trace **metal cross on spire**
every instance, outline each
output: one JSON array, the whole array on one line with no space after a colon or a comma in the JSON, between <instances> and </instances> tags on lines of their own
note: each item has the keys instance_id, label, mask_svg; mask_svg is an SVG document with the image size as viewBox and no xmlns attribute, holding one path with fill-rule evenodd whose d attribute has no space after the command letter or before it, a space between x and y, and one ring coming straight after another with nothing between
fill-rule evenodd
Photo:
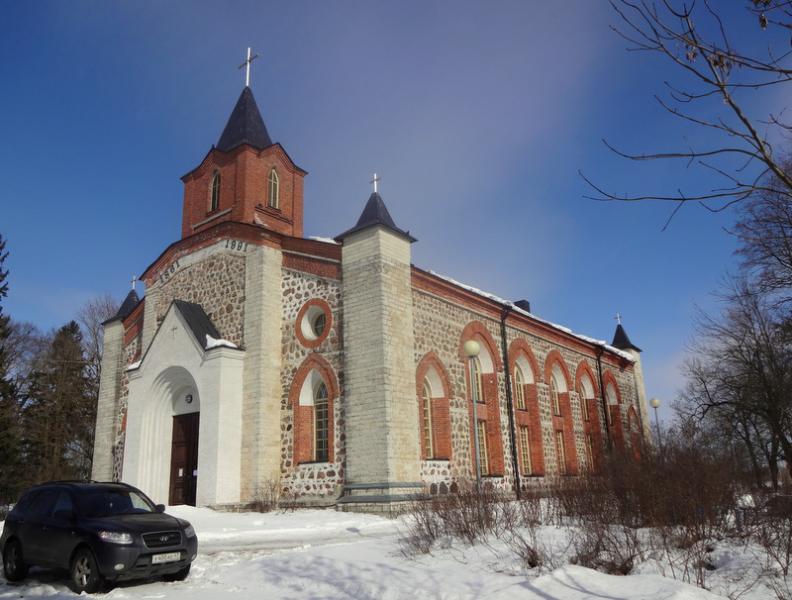
<instances>
[{"instance_id":1,"label":"metal cross on spire","mask_svg":"<svg viewBox=\"0 0 792 600\"><path fill-rule=\"evenodd\" d=\"M622 316L621 314L617 312L614 318L617 322L617 324L621 325Z\"/></svg>"},{"instance_id":2,"label":"metal cross on spire","mask_svg":"<svg viewBox=\"0 0 792 600\"><path fill-rule=\"evenodd\" d=\"M134 275L131 280L131 287L132 291L135 291L136 289L136 284L138 280L138 279L136 275Z\"/></svg>"},{"instance_id":3,"label":"metal cross on spire","mask_svg":"<svg viewBox=\"0 0 792 600\"><path fill-rule=\"evenodd\" d=\"M369 182L373 184L373 189L374 193L378 193L378 182L382 179L375 174L374 172L373 179Z\"/></svg>"},{"instance_id":4,"label":"metal cross on spire","mask_svg":"<svg viewBox=\"0 0 792 600\"><path fill-rule=\"evenodd\" d=\"M250 66L253 60L257 59L259 54L251 55L251 49L249 46L247 49L247 59L239 67L239 69L246 68L246 75L245 86L249 88L250 82Z\"/></svg>"}]
</instances>

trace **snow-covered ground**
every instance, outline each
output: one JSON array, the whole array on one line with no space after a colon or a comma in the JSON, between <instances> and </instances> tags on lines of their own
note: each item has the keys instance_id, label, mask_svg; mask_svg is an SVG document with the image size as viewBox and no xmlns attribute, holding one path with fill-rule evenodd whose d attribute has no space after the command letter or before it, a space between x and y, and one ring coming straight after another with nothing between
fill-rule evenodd
<instances>
[{"instance_id":1,"label":"snow-covered ground","mask_svg":"<svg viewBox=\"0 0 792 600\"><path fill-rule=\"evenodd\" d=\"M708 586L723 597L662 575L668 569L658 560L646 560L627 577L610 576L564 562L572 530L555 527L542 527L541 540L557 561L539 573L527 570L498 542L473 547L453 546L414 558L404 557L398 541L403 522L374 516L315 510L261 514L256 513L230 514L188 507L170 507L168 513L191 520L199 537L199 555L186 582L125 584L110 591L104 598L219 600L227 598L285 599L289 598L420 599L515 598L527 600L643 600L703 600L738 595L745 600L774 599L768 588L756 581L757 559L752 549L726 545L711 553L716 569L709 575ZM65 584L64 574L34 569L24 583L13 586L0 577L0 599L41 598L57 599L74 597Z\"/></svg>"}]
</instances>

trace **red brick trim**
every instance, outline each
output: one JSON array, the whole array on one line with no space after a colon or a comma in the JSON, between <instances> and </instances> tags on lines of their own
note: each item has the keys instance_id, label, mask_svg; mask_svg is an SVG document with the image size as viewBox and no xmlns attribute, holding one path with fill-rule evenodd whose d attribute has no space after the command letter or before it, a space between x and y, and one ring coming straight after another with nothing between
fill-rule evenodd
<instances>
[{"instance_id":1,"label":"red brick trim","mask_svg":"<svg viewBox=\"0 0 792 600\"><path fill-rule=\"evenodd\" d=\"M566 468L567 474L574 475L578 473L578 468L577 453L573 428L571 405L569 392L559 393L559 402L561 409L561 415L552 415L553 431L563 431Z\"/></svg>"},{"instance_id":2,"label":"red brick trim","mask_svg":"<svg viewBox=\"0 0 792 600\"><path fill-rule=\"evenodd\" d=\"M498 347L494 339L483 323L479 321L471 321L466 325L461 334L458 351L460 359L466 364L470 361L465 354L464 349L465 342L471 339L474 339L485 346L489 353L496 371L502 370L503 366Z\"/></svg>"},{"instance_id":3,"label":"red brick trim","mask_svg":"<svg viewBox=\"0 0 792 600\"><path fill-rule=\"evenodd\" d=\"M542 373L538 365L538 362L530 346L526 340L522 338L517 338L510 343L508 352L509 364L509 372L513 374L517 358L520 354L524 355L532 368L534 382L538 383L542 381Z\"/></svg>"},{"instance_id":4,"label":"red brick trim","mask_svg":"<svg viewBox=\"0 0 792 600\"><path fill-rule=\"evenodd\" d=\"M600 394L598 382L593 370L586 360L581 360L576 368L575 377L575 389L576 391L581 389L581 383L584 375L588 375L593 387L595 397L599 397Z\"/></svg>"},{"instance_id":5,"label":"red brick trim","mask_svg":"<svg viewBox=\"0 0 792 600\"><path fill-rule=\"evenodd\" d=\"M450 412L450 398L452 394L452 388L444 365L435 352L430 351L419 362L416 372L416 390L419 406L419 430L420 434L422 459L428 459L428 454L423 433L423 412L424 408L423 385L424 380L430 368L434 368L440 378L442 387L442 396L432 396L430 406L432 427L433 459L442 460L450 460L452 452Z\"/></svg>"},{"instance_id":6,"label":"red brick trim","mask_svg":"<svg viewBox=\"0 0 792 600\"><path fill-rule=\"evenodd\" d=\"M143 298L128 316L123 320L124 330L124 339L123 344L125 347L130 343L142 332L143 324L145 298Z\"/></svg>"},{"instance_id":7,"label":"red brick trim","mask_svg":"<svg viewBox=\"0 0 792 600\"><path fill-rule=\"evenodd\" d=\"M413 289L423 291L443 298L459 306L482 313L494 321L499 323L505 305L486 297L482 296L413 265L411 278ZM506 321L508 327L512 327L566 347L584 353L592 359L596 358L596 352L599 347L587 342L528 315L512 311L508 315ZM601 359L609 364L622 369L632 368L633 363L610 350L606 349Z\"/></svg>"},{"instance_id":8,"label":"red brick trim","mask_svg":"<svg viewBox=\"0 0 792 600\"><path fill-rule=\"evenodd\" d=\"M562 355L557 349L552 349L547 355L545 359L544 374L544 380L549 386L552 378L552 368L555 363L559 364L565 377L568 391L573 390L573 381Z\"/></svg>"},{"instance_id":9,"label":"red brick trim","mask_svg":"<svg viewBox=\"0 0 792 600\"><path fill-rule=\"evenodd\" d=\"M603 387L604 385L603 396L608 388L608 383L611 383L613 386L617 397L617 401L620 406L622 403L622 399L619 385L614 375L608 370L603 371Z\"/></svg>"},{"instance_id":10,"label":"red brick trim","mask_svg":"<svg viewBox=\"0 0 792 600\"><path fill-rule=\"evenodd\" d=\"M302 345L308 348L313 349L318 347L326 340L329 335L334 322L331 308L327 302L319 298L315 298L305 302L298 312L294 325L296 336ZM303 334L301 324L307 312L313 306L320 308L325 315L326 319L325 327L321 335L313 340L307 339Z\"/></svg>"},{"instance_id":11,"label":"red brick trim","mask_svg":"<svg viewBox=\"0 0 792 600\"><path fill-rule=\"evenodd\" d=\"M325 278L339 280L341 279L341 266L333 262L328 262L327 259L290 253L284 251L282 264L284 268L291 269Z\"/></svg>"},{"instance_id":12,"label":"red brick trim","mask_svg":"<svg viewBox=\"0 0 792 600\"><path fill-rule=\"evenodd\" d=\"M312 353L302 363L293 377L288 399L293 415L293 453L292 457L294 464L312 462L313 452L313 436L314 406L299 406L300 391L306 378L314 369L318 372L327 387L328 393L328 462L333 462L335 453L335 443L334 406L339 394L339 387L335 373L328 361L316 353Z\"/></svg>"}]
</instances>

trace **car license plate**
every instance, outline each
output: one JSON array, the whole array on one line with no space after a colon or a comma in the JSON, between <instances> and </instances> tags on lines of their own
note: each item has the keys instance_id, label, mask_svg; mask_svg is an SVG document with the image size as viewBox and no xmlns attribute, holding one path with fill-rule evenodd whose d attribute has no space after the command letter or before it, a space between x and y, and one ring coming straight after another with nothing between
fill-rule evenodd
<instances>
[{"instance_id":1,"label":"car license plate","mask_svg":"<svg viewBox=\"0 0 792 600\"><path fill-rule=\"evenodd\" d=\"M153 555L151 559L151 564L159 564L179 561L181 557L181 552L172 552L170 553L166 553Z\"/></svg>"}]
</instances>

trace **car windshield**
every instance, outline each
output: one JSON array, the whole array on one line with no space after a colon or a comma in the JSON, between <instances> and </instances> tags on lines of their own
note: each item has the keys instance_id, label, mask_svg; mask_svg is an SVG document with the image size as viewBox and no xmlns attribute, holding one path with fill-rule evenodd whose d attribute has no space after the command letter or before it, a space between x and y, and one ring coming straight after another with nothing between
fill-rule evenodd
<instances>
[{"instance_id":1,"label":"car windshield","mask_svg":"<svg viewBox=\"0 0 792 600\"><path fill-rule=\"evenodd\" d=\"M80 514L87 518L91 518L120 515L152 513L156 511L154 505L140 493L129 490L102 489L82 492L76 495L77 504Z\"/></svg>"}]
</instances>

